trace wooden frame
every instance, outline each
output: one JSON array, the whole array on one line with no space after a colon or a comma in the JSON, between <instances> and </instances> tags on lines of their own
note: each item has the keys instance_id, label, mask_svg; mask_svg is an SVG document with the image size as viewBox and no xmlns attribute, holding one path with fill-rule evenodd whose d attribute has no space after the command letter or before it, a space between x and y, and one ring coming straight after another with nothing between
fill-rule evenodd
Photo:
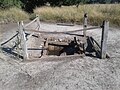
<instances>
[{"instance_id":1,"label":"wooden frame","mask_svg":"<svg viewBox=\"0 0 120 90\"><path fill-rule=\"evenodd\" d=\"M109 22L108 21L104 21L102 26L98 26L87 28L87 20L88 18L87 13L85 13L84 18L83 29L76 30L72 31L64 32L52 32L40 31L40 29L38 30L34 30L27 28L22 28L23 27L25 26L21 25L21 28L21 29L32 32L34 33L30 34L31 37L35 32L38 33L44 33L59 34L69 34L73 32L83 31L83 35L85 40L87 39L86 35L86 31L89 30L97 29L98 28L102 28L101 44L101 47L97 42L98 48L99 46L101 50L100 53L101 51L100 55L101 59L102 59L106 58L107 48L107 39L109 27ZM23 40L24 44L23 47L24 45L23 49L24 47L23 51L24 49L24 55L25 53L24 57L25 59L28 58L27 51L26 47L27 49L25 38L25 36L26 35L22 34L22 38L24 38ZM40 25L39 18L37 15L36 19L31 22L34 23L32 22L36 20L40 28ZM24 25L26 26L30 25L29 23L28 25ZM86 41L85 45L87 43ZM23 32L22 30L21 32Z\"/></svg>"},{"instance_id":2,"label":"wooden frame","mask_svg":"<svg viewBox=\"0 0 120 90\"><path fill-rule=\"evenodd\" d=\"M55 34L65 34L72 35L71 33L77 32L79 31L83 31L83 38L86 40L87 39L86 34L87 30L91 30L99 28L102 28L101 43L101 45L100 45L95 41L94 41L98 46L100 49L100 58L102 59L106 58L107 54L107 43L108 33L109 27L109 23L108 21L104 21L102 25L103 26L98 26L87 28L87 21L88 17L86 12L84 16L83 29L73 30L74 31L60 32L51 32L41 31L40 26L40 21L38 16L36 16L36 18L32 21L29 23L25 25L23 23L23 21L22 21L18 23L19 31L19 32L12 37L10 39L0 45L2 46L10 41L18 35L20 35L21 45L23 55L23 59L25 60L29 59L28 52L28 50L26 42L27 42L25 30L26 31L33 32L29 35L28 40L32 35L33 37L34 33L40 33ZM34 23L35 22L37 22L38 26L38 29L33 29L35 30L26 27L28 27L28 26ZM92 44L94 45L93 42ZM43 47L42 49L44 49Z\"/></svg>"},{"instance_id":3,"label":"wooden frame","mask_svg":"<svg viewBox=\"0 0 120 90\"><path fill-rule=\"evenodd\" d=\"M38 31L40 27L40 23L39 18L37 15L36 18L32 21L29 23L25 25L24 25L23 21L19 22L19 29L21 40L21 47L23 51L23 59L25 60L29 59L28 51L27 44L26 45L27 41L27 38L25 32L25 28L32 24L32 23L37 22L38 26ZM30 34L28 38L29 39L33 34L34 36L34 32Z\"/></svg>"}]
</instances>

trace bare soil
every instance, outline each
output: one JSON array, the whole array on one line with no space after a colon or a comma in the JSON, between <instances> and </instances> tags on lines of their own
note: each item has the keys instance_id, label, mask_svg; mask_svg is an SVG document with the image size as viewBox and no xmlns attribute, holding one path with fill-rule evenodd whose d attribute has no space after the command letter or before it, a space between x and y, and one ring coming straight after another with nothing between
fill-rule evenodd
<instances>
[{"instance_id":1,"label":"bare soil","mask_svg":"<svg viewBox=\"0 0 120 90\"><path fill-rule=\"evenodd\" d=\"M108 43L108 54L109 52L111 58L109 59L101 59L93 57L86 56L82 57L78 55L66 56L59 57L57 56L47 56L37 60L27 61L21 62L21 60L14 56L1 50L0 51L0 90L119 90L120 88L120 40L119 35L120 37L120 29L110 28L109 32ZM15 34L17 29L17 24L9 24L5 25L0 25L0 43L4 42L6 40ZM53 24L41 23L41 28L46 30L49 31L68 31L70 30L82 28L82 27L78 25L72 26L59 26L55 24ZM100 43L101 30L100 29L96 30L88 31L87 34L93 37ZM8 44L8 46L13 43L14 42L12 42ZM68 37L72 38L73 37L67 36ZM35 25L31 26L32 27ZM79 33L81 32L76 32ZM62 37L61 35L60 38Z\"/></svg>"}]
</instances>

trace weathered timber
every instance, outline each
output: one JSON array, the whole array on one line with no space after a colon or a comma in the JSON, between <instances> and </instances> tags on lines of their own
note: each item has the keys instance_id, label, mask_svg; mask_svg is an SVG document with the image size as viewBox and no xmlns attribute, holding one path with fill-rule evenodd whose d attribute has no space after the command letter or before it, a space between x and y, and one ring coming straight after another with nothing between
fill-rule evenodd
<instances>
[{"instance_id":1,"label":"weathered timber","mask_svg":"<svg viewBox=\"0 0 120 90\"><path fill-rule=\"evenodd\" d=\"M84 37L86 38L86 34L87 22L88 16L86 12L84 15L84 16L83 29L84 29L83 32Z\"/></svg>"},{"instance_id":2,"label":"weathered timber","mask_svg":"<svg viewBox=\"0 0 120 90\"><path fill-rule=\"evenodd\" d=\"M83 27L84 31L83 29L84 41L85 39L84 43L85 41L84 46L83 50L84 48L84 53L85 51L87 46L87 42L86 33L87 29L86 31L87 27L87 21L88 17L86 12L84 15Z\"/></svg>"},{"instance_id":3,"label":"weathered timber","mask_svg":"<svg viewBox=\"0 0 120 90\"><path fill-rule=\"evenodd\" d=\"M57 25L66 26L74 26L74 24L62 23L57 23Z\"/></svg>"},{"instance_id":4,"label":"weathered timber","mask_svg":"<svg viewBox=\"0 0 120 90\"><path fill-rule=\"evenodd\" d=\"M74 44L71 42L71 44L68 42L59 41L58 39L58 41L48 40L47 39L42 42L44 42L44 46L41 46L41 49L40 47L36 48L27 48L26 41L27 41L25 36L26 35L28 35L25 33L29 33L29 36L27 38L30 39L30 37L36 34L37 32L39 36L43 33L44 34L63 34L72 35L76 36L74 35L80 36L82 37L83 45L84 50L86 50L87 42L87 38L86 31L88 30L92 30L100 28L102 28L102 32L101 47L93 38L93 42L91 38L90 37L90 42L97 53L98 54L99 54L101 58L106 58L107 54L106 49L107 51L106 46L107 36L106 31L107 33L106 28L107 30L109 26L107 22L105 21L103 22L103 26L87 27L87 21L88 17L86 12L84 15L83 29L74 30L70 31L62 32L54 32L48 31L48 32L41 28L40 27L40 21L38 16L36 16L36 18L32 21L29 23L25 25L24 26L22 21L20 27L21 28L21 32L22 46L23 51L24 59L28 58L27 50L43 50L41 51L41 55L40 57L44 55L51 54L51 52L56 53L58 53L57 55L61 55L59 53L61 52L57 52L63 49L63 46L65 50L66 50L65 52L69 50L69 47L72 51L74 49L73 46L70 45ZM28 26L32 24L33 23L35 23L33 22L37 23L37 27L34 29L28 28ZM72 25L67 24L59 23L61 24L57 24L57 25L74 26L71 24ZM76 39L75 37L73 42L74 42L75 45L79 46L79 44L75 44L78 42ZM76 33L80 32L80 31L84 32L83 33L83 35L73 34ZM67 55L73 55L71 54L67 53L69 54ZM97 48L94 46L97 45ZM67 49L65 49L66 48L67 46Z\"/></svg>"},{"instance_id":5,"label":"weathered timber","mask_svg":"<svg viewBox=\"0 0 120 90\"><path fill-rule=\"evenodd\" d=\"M109 26L109 22L108 21L104 21L103 24L102 31L101 44L101 59L102 59L106 58L107 50L107 42L108 34Z\"/></svg>"},{"instance_id":6,"label":"weathered timber","mask_svg":"<svg viewBox=\"0 0 120 90\"><path fill-rule=\"evenodd\" d=\"M32 24L38 19L36 18L29 23L23 26L25 27L23 28L27 27Z\"/></svg>"},{"instance_id":7,"label":"weathered timber","mask_svg":"<svg viewBox=\"0 0 120 90\"><path fill-rule=\"evenodd\" d=\"M28 50L47 50L47 48L28 48Z\"/></svg>"},{"instance_id":8,"label":"weathered timber","mask_svg":"<svg viewBox=\"0 0 120 90\"><path fill-rule=\"evenodd\" d=\"M21 45L23 52L23 56L24 60L28 59L27 47L26 43L26 39L24 29L23 22L21 21L19 25L20 34L21 38Z\"/></svg>"},{"instance_id":9,"label":"weathered timber","mask_svg":"<svg viewBox=\"0 0 120 90\"><path fill-rule=\"evenodd\" d=\"M75 32L87 30L91 30L101 28L101 26L94 26L96 27L91 27L89 28L76 30L64 32L49 32L43 31L39 31L35 29L25 28L26 32L27 31L33 32L40 33L53 34L70 34Z\"/></svg>"}]
</instances>

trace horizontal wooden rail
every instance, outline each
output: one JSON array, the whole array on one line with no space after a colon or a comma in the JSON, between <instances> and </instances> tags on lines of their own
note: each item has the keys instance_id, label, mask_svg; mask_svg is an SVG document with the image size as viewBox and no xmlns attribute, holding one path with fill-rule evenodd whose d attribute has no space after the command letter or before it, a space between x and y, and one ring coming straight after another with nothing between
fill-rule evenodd
<instances>
[{"instance_id":1,"label":"horizontal wooden rail","mask_svg":"<svg viewBox=\"0 0 120 90\"><path fill-rule=\"evenodd\" d=\"M48 33L55 34L61 34L59 33L63 34L65 32L49 32L43 31L39 31L35 29L31 29L25 28L25 31L33 32L40 33L45 33L50 34Z\"/></svg>"},{"instance_id":2,"label":"horizontal wooden rail","mask_svg":"<svg viewBox=\"0 0 120 90\"><path fill-rule=\"evenodd\" d=\"M24 29L27 31L40 33L44 33L51 34L49 33L54 34L69 34L75 32L87 30L91 30L101 28L101 26L98 26L94 27L83 29L76 30L64 32L52 32L40 31L27 28Z\"/></svg>"},{"instance_id":3,"label":"horizontal wooden rail","mask_svg":"<svg viewBox=\"0 0 120 90\"><path fill-rule=\"evenodd\" d=\"M47 48L27 48L27 50L47 50ZM23 48L18 48L21 49Z\"/></svg>"},{"instance_id":4,"label":"horizontal wooden rail","mask_svg":"<svg viewBox=\"0 0 120 90\"><path fill-rule=\"evenodd\" d=\"M57 25L64 26L74 26L74 24L70 24L64 23L57 23Z\"/></svg>"},{"instance_id":5,"label":"horizontal wooden rail","mask_svg":"<svg viewBox=\"0 0 120 90\"><path fill-rule=\"evenodd\" d=\"M47 48L28 48L28 50L47 50Z\"/></svg>"},{"instance_id":6,"label":"horizontal wooden rail","mask_svg":"<svg viewBox=\"0 0 120 90\"><path fill-rule=\"evenodd\" d=\"M101 28L101 26L96 26L94 27L93 27L81 29L70 31L67 32L75 32L87 30L91 30Z\"/></svg>"},{"instance_id":7,"label":"horizontal wooden rail","mask_svg":"<svg viewBox=\"0 0 120 90\"><path fill-rule=\"evenodd\" d=\"M38 17L36 18L29 23L23 26L25 27L23 28L27 27L36 21Z\"/></svg>"}]
</instances>

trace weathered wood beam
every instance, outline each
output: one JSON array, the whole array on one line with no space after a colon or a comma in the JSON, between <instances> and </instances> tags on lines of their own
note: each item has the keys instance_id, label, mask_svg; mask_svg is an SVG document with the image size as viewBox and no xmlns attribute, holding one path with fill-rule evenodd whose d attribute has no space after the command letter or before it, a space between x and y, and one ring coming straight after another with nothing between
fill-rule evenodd
<instances>
[{"instance_id":1,"label":"weathered wood beam","mask_svg":"<svg viewBox=\"0 0 120 90\"><path fill-rule=\"evenodd\" d=\"M27 27L33 23L38 19L36 18L29 23L23 26L25 27L23 28Z\"/></svg>"},{"instance_id":2,"label":"weathered wood beam","mask_svg":"<svg viewBox=\"0 0 120 90\"><path fill-rule=\"evenodd\" d=\"M109 26L109 22L108 21L104 21L103 24L102 31L101 44L101 59L105 59L107 54L107 42L108 34Z\"/></svg>"},{"instance_id":3,"label":"weathered wood beam","mask_svg":"<svg viewBox=\"0 0 120 90\"><path fill-rule=\"evenodd\" d=\"M24 30L23 22L22 20L19 24L19 27L21 39L21 45L23 52L23 58L24 60L28 59L27 46L26 42L26 38Z\"/></svg>"},{"instance_id":4,"label":"weathered wood beam","mask_svg":"<svg viewBox=\"0 0 120 90\"><path fill-rule=\"evenodd\" d=\"M71 31L63 32L51 32L47 31L49 32L45 31L39 31L35 29L25 28L26 31L34 32L38 33L42 33L51 34L49 33L54 34L69 34L75 32L87 30L91 30L101 28L101 26L94 26L96 27L92 27L84 29L80 29Z\"/></svg>"}]
</instances>

